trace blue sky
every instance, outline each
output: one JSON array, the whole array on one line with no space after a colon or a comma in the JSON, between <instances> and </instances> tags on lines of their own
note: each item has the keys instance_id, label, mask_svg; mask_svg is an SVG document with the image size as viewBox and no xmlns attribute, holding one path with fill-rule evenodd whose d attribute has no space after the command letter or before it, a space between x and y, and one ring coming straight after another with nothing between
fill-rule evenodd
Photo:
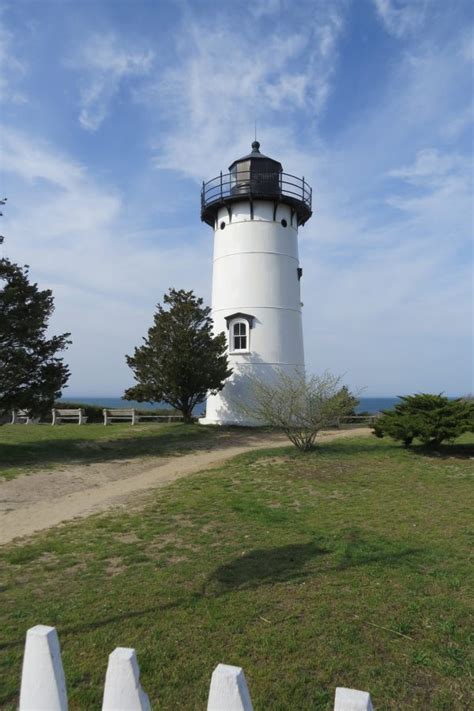
<instances>
[{"instance_id":1,"label":"blue sky","mask_svg":"<svg viewBox=\"0 0 474 711\"><path fill-rule=\"evenodd\" d=\"M472 391L472 32L473 14L469 0L338 0L229 2L113 0L18 0L0 4L1 192L9 197L2 225L3 255L30 265L32 278L54 291L56 309L51 326L53 331L71 331L73 343L66 355L72 371L68 394L119 396L133 381L124 359L150 327L155 306L169 287L193 289L210 302L212 250L212 233L199 217L200 185L248 151L256 122L263 152L281 161L286 171L306 178L313 187L314 215L300 233L306 363L312 373L329 369L369 396L431 391L463 394Z\"/></svg>"}]
</instances>

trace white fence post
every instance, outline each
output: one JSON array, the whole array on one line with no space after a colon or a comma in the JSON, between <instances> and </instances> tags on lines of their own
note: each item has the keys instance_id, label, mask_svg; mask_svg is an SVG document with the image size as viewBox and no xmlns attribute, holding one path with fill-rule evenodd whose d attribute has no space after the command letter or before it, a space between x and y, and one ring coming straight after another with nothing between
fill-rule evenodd
<instances>
[{"instance_id":1,"label":"white fence post","mask_svg":"<svg viewBox=\"0 0 474 711\"><path fill-rule=\"evenodd\" d=\"M38 625L27 630L23 663L19 708L19 711L67 711L68 707L66 687L58 637L55 628L43 625Z\"/></svg>"},{"instance_id":2,"label":"white fence post","mask_svg":"<svg viewBox=\"0 0 474 711\"><path fill-rule=\"evenodd\" d=\"M369 692L362 691L340 687L336 688L334 711L373 711L373 708Z\"/></svg>"},{"instance_id":3,"label":"white fence post","mask_svg":"<svg viewBox=\"0 0 474 711\"><path fill-rule=\"evenodd\" d=\"M106 675L103 700L102 711L152 711L148 697L141 687L139 678L140 672L139 667L134 649L117 647L110 655Z\"/></svg>"},{"instance_id":4,"label":"white fence post","mask_svg":"<svg viewBox=\"0 0 474 711\"><path fill-rule=\"evenodd\" d=\"M239 667L219 663L212 674L208 702L207 711L253 711L252 703L243 670Z\"/></svg>"}]
</instances>

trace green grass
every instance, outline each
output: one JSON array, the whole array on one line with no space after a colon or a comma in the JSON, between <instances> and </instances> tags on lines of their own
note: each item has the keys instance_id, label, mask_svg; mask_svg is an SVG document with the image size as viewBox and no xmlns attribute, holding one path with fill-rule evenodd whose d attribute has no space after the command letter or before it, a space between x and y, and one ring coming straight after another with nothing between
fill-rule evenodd
<instances>
[{"instance_id":1,"label":"green grass","mask_svg":"<svg viewBox=\"0 0 474 711\"><path fill-rule=\"evenodd\" d=\"M32 473L35 469L48 468L69 463L85 463L148 456L159 456L182 452L189 448L202 446L211 441L222 436L223 432L216 428L194 425L164 424L115 424L105 427L99 424L76 425L68 424L54 427L46 425L6 425L0 428L0 478L11 479L23 473Z\"/></svg>"},{"instance_id":2,"label":"green grass","mask_svg":"<svg viewBox=\"0 0 474 711\"><path fill-rule=\"evenodd\" d=\"M474 707L469 687L469 595L467 557L472 548L472 520L473 440L465 437L464 444L437 455L421 455L384 440L358 438L328 442L307 456L291 448L242 455L220 469L191 476L152 494L146 508L92 517L4 549L0 564L3 574L0 605L3 613L0 676L2 709L16 708L25 631L37 623L56 625L60 637L71 709L99 709L108 654L117 646L136 647L143 685L156 709L204 709L211 673L218 661L243 666L256 710L330 710L336 685L370 690L376 710L462 710Z\"/></svg>"}]
</instances>

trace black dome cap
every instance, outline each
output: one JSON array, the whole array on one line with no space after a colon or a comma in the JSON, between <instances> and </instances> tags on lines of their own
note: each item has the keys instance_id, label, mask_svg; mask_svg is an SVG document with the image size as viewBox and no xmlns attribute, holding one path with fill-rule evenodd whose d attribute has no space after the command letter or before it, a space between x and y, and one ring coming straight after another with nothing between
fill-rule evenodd
<instances>
[{"instance_id":1,"label":"black dome cap","mask_svg":"<svg viewBox=\"0 0 474 711\"><path fill-rule=\"evenodd\" d=\"M233 162L229 167L229 172L238 163L250 160L254 160L261 159L268 161L276 165L280 167L276 170L282 170L282 166L280 162L273 159L261 153L260 152L260 144L256 139L251 145L252 149L251 153L233 161Z\"/></svg>"}]
</instances>

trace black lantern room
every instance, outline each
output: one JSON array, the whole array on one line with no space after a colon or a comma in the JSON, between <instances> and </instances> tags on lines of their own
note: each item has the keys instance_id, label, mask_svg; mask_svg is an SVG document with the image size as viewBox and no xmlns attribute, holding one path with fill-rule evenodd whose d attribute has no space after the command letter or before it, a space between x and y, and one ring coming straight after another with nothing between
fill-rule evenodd
<instances>
[{"instance_id":1,"label":"black lantern room","mask_svg":"<svg viewBox=\"0 0 474 711\"><path fill-rule=\"evenodd\" d=\"M229 167L229 173L223 174L203 184L201 196L201 219L209 225L214 226L219 208L226 205L230 212L232 203L248 199L252 204L254 200L269 200L276 206L281 203L289 205L295 214L298 225L304 224L312 214L311 203L312 198L311 189L304 179L284 173L281 163L260 153L260 144L257 140L252 145L252 151L247 155L233 162Z\"/></svg>"},{"instance_id":2,"label":"black lantern room","mask_svg":"<svg viewBox=\"0 0 474 711\"><path fill-rule=\"evenodd\" d=\"M257 140L252 143L252 152L245 156L235 161L229 166L229 170L231 179L231 193L235 195L245 194L249 193L262 196L277 197L281 194L281 176L283 171L281 163L266 156L260 153L260 144Z\"/></svg>"}]
</instances>

